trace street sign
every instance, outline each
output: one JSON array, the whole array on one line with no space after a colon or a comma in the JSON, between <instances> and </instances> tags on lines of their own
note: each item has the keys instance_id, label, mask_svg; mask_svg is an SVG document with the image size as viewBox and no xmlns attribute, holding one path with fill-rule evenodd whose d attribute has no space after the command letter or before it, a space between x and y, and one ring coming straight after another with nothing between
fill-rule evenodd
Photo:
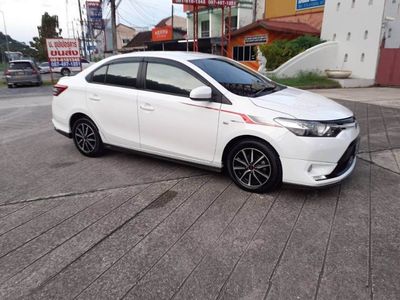
<instances>
[{"instance_id":1,"label":"street sign","mask_svg":"<svg viewBox=\"0 0 400 300\"><path fill-rule=\"evenodd\" d=\"M90 1L86 1L86 7L88 19L93 29L103 30L104 28L104 23L102 17L102 7L100 2Z\"/></svg>"},{"instance_id":2,"label":"street sign","mask_svg":"<svg viewBox=\"0 0 400 300\"><path fill-rule=\"evenodd\" d=\"M309 9L320 7L325 5L325 0L296 0L296 10L300 10Z\"/></svg>"},{"instance_id":3,"label":"street sign","mask_svg":"<svg viewBox=\"0 0 400 300\"><path fill-rule=\"evenodd\" d=\"M80 58L81 58L79 46L79 39L65 39L59 38L61 39L46 39L48 57L51 68L64 67L81 67L81 63Z\"/></svg>"},{"instance_id":4,"label":"street sign","mask_svg":"<svg viewBox=\"0 0 400 300\"><path fill-rule=\"evenodd\" d=\"M217 6L221 7L234 6L237 4L237 0L172 0L172 3L179 4L191 5L210 6Z\"/></svg>"},{"instance_id":5,"label":"street sign","mask_svg":"<svg viewBox=\"0 0 400 300\"><path fill-rule=\"evenodd\" d=\"M253 36L246 36L244 40L245 45L251 45L266 44L268 41L268 35L257 35Z\"/></svg>"},{"instance_id":6,"label":"street sign","mask_svg":"<svg viewBox=\"0 0 400 300\"><path fill-rule=\"evenodd\" d=\"M152 29L152 41L163 41L172 40L173 38L173 30L172 26L163 26L161 27L156 27Z\"/></svg>"}]
</instances>

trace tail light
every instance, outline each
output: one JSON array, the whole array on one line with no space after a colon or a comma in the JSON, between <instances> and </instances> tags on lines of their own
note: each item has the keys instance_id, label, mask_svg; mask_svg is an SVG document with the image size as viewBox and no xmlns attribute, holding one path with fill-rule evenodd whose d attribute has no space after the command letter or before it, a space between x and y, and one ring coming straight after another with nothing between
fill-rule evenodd
<instances>
[{"instance_id":1,"label":"tail light","mask_svg":"<svg viewBox=\"0 0 400 300\"><path fill-rule=\"evenodd\" d=\"M6 77L8 75L11 75L11 72L8 70L6 70L5 73Z\"/></svg>"},{"instance_id":2,"label":"tail light","mask_svg":"<svg viewBox=\"0 0 400 300\"><path fill-rule=\"evenodd\" d=\"M53 96L58 96L68 88L68 86L56 84L56 85L53 86Z\"/></svg>"},{"instance_id":3,"label":"tail light","mask_svg":"<svg viewBox=\"0 0 400 300\"><path fill-rule=\"evenodd\" d=\"M37 75L38 73L34 68L32 71L32 74Z\"/></svg>"}]
</instances>

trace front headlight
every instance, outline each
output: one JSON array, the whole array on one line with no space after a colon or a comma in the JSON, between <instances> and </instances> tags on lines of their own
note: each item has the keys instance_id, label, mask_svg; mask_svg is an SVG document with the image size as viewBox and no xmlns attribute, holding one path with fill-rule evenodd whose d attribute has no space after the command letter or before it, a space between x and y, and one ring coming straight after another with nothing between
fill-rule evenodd
<instances>
[{"instance_id":1,"label":"front headlight","mask_svg":"<svg viewBox=\"0 0 400 300\"><path fill-rule=\"evenodd\" d=\"M302 120L281 118L277 118L273 120L293 133L298 136L319 137L335 137L342 131L341 127L335 124L331 124L323 122Z\"/></svg>"}]
</instances>

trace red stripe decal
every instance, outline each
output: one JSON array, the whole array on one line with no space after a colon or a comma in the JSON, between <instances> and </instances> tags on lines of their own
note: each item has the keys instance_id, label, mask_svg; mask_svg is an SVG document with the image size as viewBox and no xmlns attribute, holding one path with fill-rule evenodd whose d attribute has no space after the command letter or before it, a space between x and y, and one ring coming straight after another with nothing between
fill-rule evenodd
<instances>
[{"instance_id":1,"label":"red stripe decal","mask_svg":"<svg viewBox=\"0 0 400 300\"><path fill-rule=\"evenodd\" d=\"M253 121L248 115L232 111L231 111L220 109L198 105L182 102L180 102L180 103L191 106L218 111L232 114L237 115L241 117L245 123L249 124L260 125L275 127L280 127L282 126L266 123L262 123Z\"/></svg>"}]
</instances>

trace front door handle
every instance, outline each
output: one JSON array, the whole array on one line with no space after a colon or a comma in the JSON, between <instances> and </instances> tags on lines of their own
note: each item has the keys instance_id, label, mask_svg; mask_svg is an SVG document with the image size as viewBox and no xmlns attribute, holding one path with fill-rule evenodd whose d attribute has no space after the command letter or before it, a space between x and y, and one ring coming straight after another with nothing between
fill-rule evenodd
<instances>
[{"instance_id":1,"label":"front door handle","mask_svg":"<svg viewBox=\"0 0 400 300\"><path fill-rule=\"evenodd\" d=\"M155 109L153 106L147 103L140 105L140 109L147 111L154 111Z\"/></svg>"},{"instance_id":2,"label":"front door handle","mask_svg":"<svg viewBox=\"0 0 400 300\"><path fill-rule=\"evenodd\" d=\"M100 101L101 99L98 95L94 94L90 96L89 95L89 100L96 101Z\"/></svg>"}]
</instances>

